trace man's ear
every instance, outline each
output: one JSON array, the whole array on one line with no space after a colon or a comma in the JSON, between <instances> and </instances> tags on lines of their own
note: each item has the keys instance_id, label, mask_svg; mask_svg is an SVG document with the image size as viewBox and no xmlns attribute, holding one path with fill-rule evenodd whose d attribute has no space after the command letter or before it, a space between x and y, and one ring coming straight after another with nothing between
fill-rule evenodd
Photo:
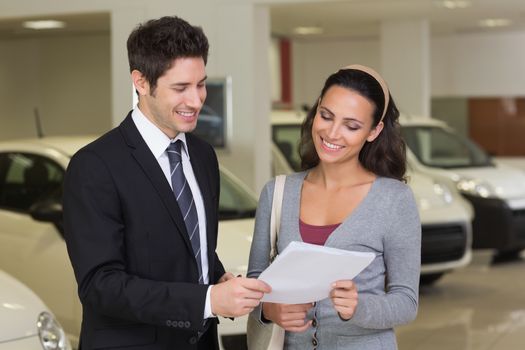
<instances>
[{"instance_id":1,"label":"man's ear","mask_svg":"<svg viewBox=\"0 0 525 350\"><path fill-rule=\"evenodd\" d=\"M150 88L148 81L146 80L144 76L141 72L137 70L133 70L131 73L131 76L133 84L139 95L143 96L149 94Z\"/></svg>"},{"instance_id":2,"label":"man's ear","mask_svg":"<svg viewBox=\"0 0 525 350\"><path fill-rule=\"evenodd\" d=\"M378 125L373 129L372 129L368 137L367 136L367 141L370 142L374 141L379 135L383 129L384 125L384 124L382 121L378 123Z\"/></svg>"}]
</instances>

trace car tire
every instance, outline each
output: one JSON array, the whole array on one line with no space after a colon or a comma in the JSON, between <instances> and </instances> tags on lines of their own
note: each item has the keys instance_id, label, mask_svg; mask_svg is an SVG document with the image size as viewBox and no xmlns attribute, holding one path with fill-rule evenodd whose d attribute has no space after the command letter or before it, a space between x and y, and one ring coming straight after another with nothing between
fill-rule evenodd
<instances>
[{"instance_id":1,"label":"car tire","mask_svg":"<svg viewBox=\"0 0 525 350\"><path fill-rule=\"evenodd\" d=\"M430 274L425 274L420 276L420 285L423 286L428 286L433 284L439 280L445 274L443 273L434 273Z\"/></svg>"},{"instance_id":2,"label":"car tire","mask_svg":"<svg viewBox=\"0 0 525 350\"><path fill-rule=\"evenodd\" d=\"M512 262L517 261L522 259L521 256L522 249L520 247L519 249L501 250L497 251L493 257L492 259L492 263L495 264L501 263Z\"/></svg>"}]
</instances>

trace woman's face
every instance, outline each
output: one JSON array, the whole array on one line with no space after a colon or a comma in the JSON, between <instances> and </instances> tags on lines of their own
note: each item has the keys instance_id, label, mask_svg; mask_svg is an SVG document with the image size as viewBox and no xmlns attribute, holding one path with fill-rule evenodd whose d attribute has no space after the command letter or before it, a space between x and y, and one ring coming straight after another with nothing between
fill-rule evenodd
<instances>
[{"instance_id":1,"label":"woman's face","mask_svg":"<svg viewBox=\"0 0 525 350\"><path fill-rule=\"evenodd\" d=\"M312 129L312 136L315 147L321 163L340 163L352 160L357 160L360 151L365 143L373 141L379 134L383 127L382 121L373 129L373 114L376 107L371 101L354 91L340 86L335 85L329 88L321 100L318 106L317 112L314 118Z\"/></svg>"}]
</instances>

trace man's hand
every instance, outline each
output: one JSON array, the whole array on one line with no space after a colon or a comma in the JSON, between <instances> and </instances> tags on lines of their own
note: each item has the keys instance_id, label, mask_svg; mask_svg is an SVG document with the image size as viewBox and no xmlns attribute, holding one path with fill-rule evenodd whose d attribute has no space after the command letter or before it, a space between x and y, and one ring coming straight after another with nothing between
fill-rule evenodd
<instances>
[{"instance_id":1,"label":"man's hand","mask_svg":"<svg viewBox=\"0 0 525 350\"><path fill-rule=\"evenodd\" d=\"M311 320L307 322L306 317L308 310L314 307L312 303L289 305L290 304L266 303L263 304L263 314L265 318L277 324L287 331L294 332L304 332L311 326L312 322Z\"/></svg>"},{"instance_id":2,"label":"man's hand","mask_svg":"<svg viewBox=\"0 0 525 350\"><path fill-rule=\"evenodd\" d=\"M330 298L336 310L341 318L345 320L349 320L353 315L357 306L358 302L358 295L357 288L354 282L350 280L343 280L335 282L332 286L332 289L330 293Z\"/></svg>"},{"instance_id":3,"label":"man's hand","mask_svg":"<svg viewBox=\"0 0 525 350\"><path fill-rule=\"evenodd\" d=\"M212 314L225 317L238 317L250 313L253 309L259 305L261 299L265 293L271 292L271 287L264 282L256 279L251 278L235 277L222 282L211 287L211 302Z\"/></svg>"},{"instance_id":4,"label":"man's hand","mask_svg":"<svg viewBox=\"0 0 525 350\"><path fill-rule=\"evenodd\" d=\"M218 283L226 282L227 281L236 277L230 272L226 272L218 281Z\"/></svg>"}]
</instances>

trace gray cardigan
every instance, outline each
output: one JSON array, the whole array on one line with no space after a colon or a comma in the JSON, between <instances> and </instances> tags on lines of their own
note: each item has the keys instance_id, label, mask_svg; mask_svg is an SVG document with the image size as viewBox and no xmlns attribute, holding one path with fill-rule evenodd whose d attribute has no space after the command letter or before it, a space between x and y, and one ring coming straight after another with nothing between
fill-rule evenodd
<instances>
[{"instance_id":1,"label":"gray cardigan","mask_svg":"<svg viewBox=\"0 0 525 350\"><path fill-rule=\"evenodd\" d=\"M417 314L421 243L421 229L417 207L411 189L402 182L393 179L378 177L373 183L367 195L353 212L335 229L326 242L326 246L349 250L371 252L376 254L374 261L354 279L358 289L358 306L351 320L344 321L339 318L329 299L318 301L306 318L316 320L316 327L311 327L303 333L286 332L285 349L337 349L384 350L398 349L393 327L413 320ZM248 277L257 277L269 264L270 241L269 236L271 204L273 195L274 179L263 188L258 204L254 234L250 255ZM284 193L280 230L277 247L280 252L292 241L301 241L299 228L300 200L302 185L307 172L302 172L287 176ZM252 317L261 317L259 308L252 313Z\"/></svg>"}]
</instances>

